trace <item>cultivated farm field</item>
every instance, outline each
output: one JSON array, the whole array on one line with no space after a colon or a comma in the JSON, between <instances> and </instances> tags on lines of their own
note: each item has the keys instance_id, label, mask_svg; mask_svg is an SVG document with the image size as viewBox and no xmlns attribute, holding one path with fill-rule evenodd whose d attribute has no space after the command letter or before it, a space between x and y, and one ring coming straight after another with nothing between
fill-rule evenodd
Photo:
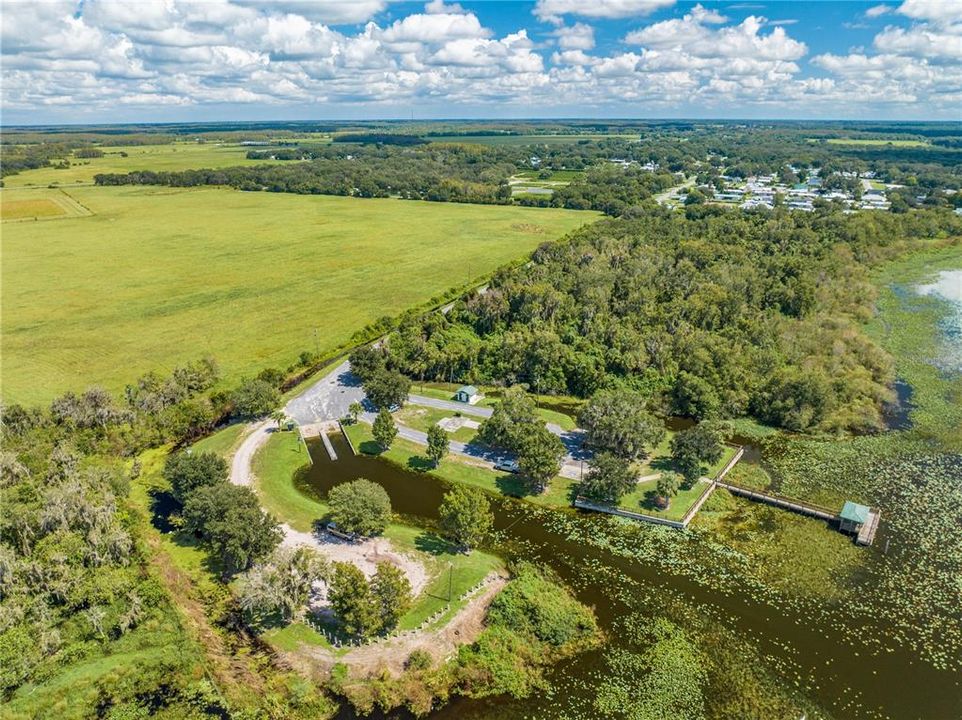
<instances>
[{"instance_id":1,"label":"cultivated farm field","mask_svg":"<svg viewBox=\"0 0 962 720\"><path fill-rule=\"evenodd\" d=\"M267 367L286 367L304 350L332 350L369 322L419 304L452 287L462 285L594 219L594 213L549 209L243 192L225 189L183 189L130 187L72 187L70 196L94 215L35 222L8 222L3 225L2 301L2 395L4 402L37 403L96 384L116 392L146 370L161 370L209 354L219 361L228 382ZM16 190L18 200L50 190Z\"/></svg>"}]
</instances>

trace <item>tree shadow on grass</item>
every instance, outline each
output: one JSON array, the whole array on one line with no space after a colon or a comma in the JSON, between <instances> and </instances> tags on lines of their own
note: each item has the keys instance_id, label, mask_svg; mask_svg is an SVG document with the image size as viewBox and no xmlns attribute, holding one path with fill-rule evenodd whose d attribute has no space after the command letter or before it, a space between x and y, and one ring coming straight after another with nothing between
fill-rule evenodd
<instances>
[{"instance_id":1,"label":"tree shadow on grass","mask_svg":"<svg viewBox=\"0 0 962 720\"><path fill-rule=\"evenodd\" d=\"M678 471L672 458L666 455L654 458L649 463L649 465L653 470L661 472L674 471Z\"/></svg>"},{"instance_id":2,"label":"tree shadow on grass","mask_svg":"<svg viewBox=\"0 0 962 720\"><path fill-rule=\"evenodd\" d=\"M381 454L382 450L379 444L372 440L366 440L361 442L358 448L360 452L366 455L377 456Z\"/></svg>"},{"instance_id":3,"label":"tree shadow on grass","mask_svg":"<svg viewBox=\"0 0 962 720\"><path fill-rule=\"evenodd\" d=\"M177 527L170 518L181 509L181 505L170 491L155 488L149 490L151 518L151 524L160 532L165 534L177 531Z\"/></svg>"},{"instance_id":4,"label":"tree shadow on grass","mask_svg":"<svg viewBox=\"0 0 962 720\"><path fill-rule=\"evenodd\" d=\"M501 493L508 496L521 498L531 496L536 494L529 483L517 474L509 473L504 473L495 478L495 483Z\"/></svg>"},{"instance_id":5,"label":"tree shadow on grass","mask_svg":"<svg viewBox=\"0 0 962 720\"><path fill-rule=\"evenodd\" d=\"M434 464L429 458L419 456L411 456L408 458L407 465L408 469L417 472L427 472L436 468Z\"/></svg>"},{"instance_id":6,"label":"tree shadow on grass","mask_svg":"<svg viewBox=\"0 0 962 720\"><path fill-rule=\"evenodd\" d=\"M656 490L647 490L644 499L640 501L640 506L647 511L651 513L663 513L669 509L659 505L657 499L658 495Z\"/></svg>"},{"instance_id":7,"label":"tree shadow on grass","mask_svg":"<svg viewBox=\"0 0 962 720\"><path fill-rule=\"evenodd\" d=\"M415 548L436 558L442 558L442 556L449 556L449 559L460 551L458 547L433 532L425 531L418 535L415 539ZM436 594L426 590L425 594L433 598L440 600L449 600L447 595ZM450 572L449 568L444 566L443 574Z\"/></svg>"},{"instance_id":8,"label":"tree shadow on grass","mask_svg":"<svg viewBox=\"0 0 962 720\"><path fill-rule=\"evenodd\" d=\"M434 532L424 531L415 538L415 546L417 550L424 552L433 556L438 556L446 554L454 554L457 550L454 545Z\"/></svg>"}]
</instances>

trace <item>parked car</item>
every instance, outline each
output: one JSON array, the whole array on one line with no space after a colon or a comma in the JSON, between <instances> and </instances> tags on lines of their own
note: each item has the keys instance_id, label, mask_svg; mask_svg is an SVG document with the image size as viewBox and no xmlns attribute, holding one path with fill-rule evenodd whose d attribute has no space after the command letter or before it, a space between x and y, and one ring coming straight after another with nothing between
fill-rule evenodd
<instances>
[{"instance_id":1,"label":"parked car","mask_svg":"<svg viewBox=\"0 0 962 720\"><path fill-rule=\"evenodd\" d=\"M521 472L518 463L512 460L503 460L498 462L494 465L494 469L498 471L513 473Z\"/></svg>"}]
</instances>

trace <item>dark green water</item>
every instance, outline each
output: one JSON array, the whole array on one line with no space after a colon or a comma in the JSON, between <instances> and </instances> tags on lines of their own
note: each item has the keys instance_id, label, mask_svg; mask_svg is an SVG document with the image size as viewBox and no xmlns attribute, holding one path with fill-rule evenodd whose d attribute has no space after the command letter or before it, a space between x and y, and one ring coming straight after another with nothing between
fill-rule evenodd
<instances>
[{"instance_id":1,"label":"dark green water","mask_svg":"<svg viewBox=\"0 0 962 720\"><path fill-rule=\"evenodd\" d=\"M593 515L537 508L520 500L494 498L495 526L501 539L495 550L507 558L513 555L531 557L551 566L572 587L581 601L594 607L602 627L609 632L619 617L640 609L630 590L638 587L639 596L667 598L707 614L755 646L786 685L803 687L803 695L837 718L892 718L896 720L954 720L962 717L962 686L957 675L934 669L903 649L879 651L872 643L872 618L860 622L867 641L841 640L830 618L818 618L755 600L750 593L720 591L657 564L618 554L578 538L605 537L610 520ZM408 471L379 459L353 455L341 436L332 437L340 460L331 462L319 441L310 445L314 466L299 482L305 492L322 494L338 483L361 477L380 483L389 493L395 511L416 521L434 522L447 483L430 475ZM549 696L517 700L502 697L477 701L455 700L431 716L443 720L473 720L501 718L591 718L592 678L603 672L602 650L584 654L553 669L550 678L555 689ZM661 528L638 527L631 538L642 547ZM618 633L609 633L609 644L618 645ZM353 717L347 708L342 717Z\"/></svg>"}]
</instances>

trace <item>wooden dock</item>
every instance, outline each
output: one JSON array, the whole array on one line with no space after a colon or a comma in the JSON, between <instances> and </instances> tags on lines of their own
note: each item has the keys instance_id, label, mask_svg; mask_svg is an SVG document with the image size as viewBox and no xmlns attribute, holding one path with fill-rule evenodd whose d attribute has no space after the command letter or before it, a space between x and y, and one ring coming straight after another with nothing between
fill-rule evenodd
<instances>
[{"instance_id":1,"label":"wooden dock","mask_svg":"<svg viewBox=\"0 0 962 720\"><path fill-rule=\"evenodd\" d=\"M874 541L881 515L881 510L874 508L870 510L868 519L860 528L855 542L860 545L871 546Z\"/></svg>"},{"instance_id":2,"label":"wooden dock","mask_svg":"<svg viewBox=\"0 0 962 720\"><path fill-rule=\"evenodd\" d=\"M758 491L722 482L717 482L718 487L724 488L737 495L804 515L832 522L837 520L837 514L829 509L795 500L766 494Z\"/></svg>"},{"instance_id":3,"label":"wooden dock","mask_svg":"<svg viewBox=\"0 0 962 720\"><path fill-rule=\"evenodd\" d=\"M840 520L840 515L826 508L796 500L772 495L718 481L716 486L724 488L737 495L756 501L829 522L837 526ZM869 512L868 519L859 529L855 542L860 545L869 546L873 544L882 512L876 508L872 508Z\"/></svg>"}]
</instances>

